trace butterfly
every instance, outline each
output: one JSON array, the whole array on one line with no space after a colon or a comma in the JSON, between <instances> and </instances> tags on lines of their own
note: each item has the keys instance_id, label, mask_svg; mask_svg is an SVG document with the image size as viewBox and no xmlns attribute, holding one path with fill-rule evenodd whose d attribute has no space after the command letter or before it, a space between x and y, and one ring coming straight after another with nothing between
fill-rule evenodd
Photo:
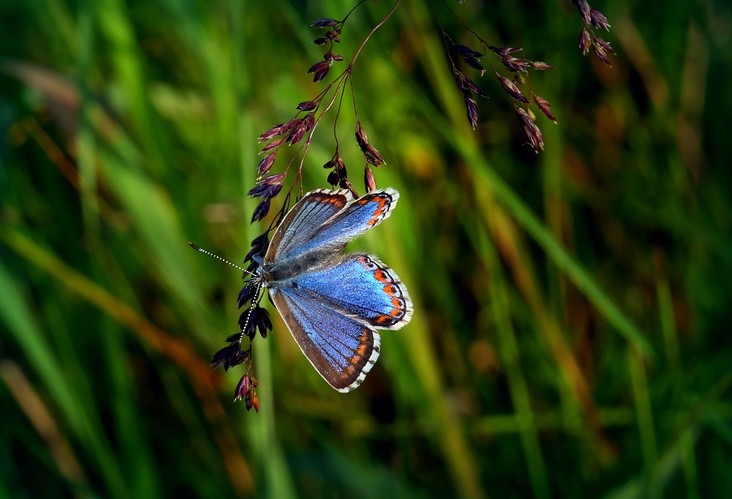
<instances>
[{"instance_id":1,"label":"butterfly","mask_svg":"<svg viewBox=\"0 0 732 499\"><path fill-rule=\"evenodd\" d=\"M396 330L406 325L412 317L413 305L406 288L394 271L372 255L362 253L342 254L346 244L374 227L390 216L400 196L396 190L388 188L374 191L356 199L346 190L315 190L304 195L284 217L275 230L260 267L261 282L300 349L316 370L335 390L346 393L359 386L380 355L380 336L376 329Z\"/></svg>"}]
</instances>

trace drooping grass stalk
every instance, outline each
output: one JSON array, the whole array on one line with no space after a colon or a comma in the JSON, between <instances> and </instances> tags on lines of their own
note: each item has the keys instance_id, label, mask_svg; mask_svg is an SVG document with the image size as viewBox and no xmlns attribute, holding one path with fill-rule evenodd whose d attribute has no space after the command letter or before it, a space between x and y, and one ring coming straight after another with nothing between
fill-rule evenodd
<instances>
[{"instance_id":1,"label":"drooping grass stalk","mask_svg":"<svg viewBox=\"0 0 732 499\"><path fill-rule=\"evenodd\" d=\"M654 469L658 461L657 441L653 418L653 411L649 395L649 386L642 358L633 349L628 349L627 354L629 370L630 374L640 442L644 463L644 479L648 487L645 491L651 497L655 497L658 492L650 481L650 471Z\"/></svg>"},{"instance_id":2,"label":"drooping grass stalk","mask_svg":"<svg viewBox=\"0 0 732 499\"><path fill-rule=\"evenodd\" d=\"M436 350L429 337L429 326L425 315L416 315L410 323L409 337L401 337L406 351L400 356L408 360L415 373L417 387L410 387L409 399L415 407L419 408L430 440L434 439L438 445L448 468L453 487L462 497L477 498L485 497L486 493L480 482L480 470L465 427L459 415L454 413L454 408L446 402L443 382L444 376L440 353ZM411 247L415 240L405 241L406 247L398 250L394 247L386 249L385 254L394 267L400 269L400 277L407 283L420 281L417 276L409 271L410 267L404 255L419 253L418 247ZM414 228L414 220L407 215L396 215L390 219L392 227L386 226L379 229L393 231L392 237L386 236L385 241L394 240L394 235ZM399 228L393 228L394 221L399 219L403 221ZM385 332L383 336L402 333L401 332ZM408 385L403 380L402 385Z\"/></svg>"},{"instance_id":3,"label":"drooping grass stalk","mask_svg":"<svg viewBox=\"0 0 732 499\"><path fill-rule=\"evenodd\" d=\"M486 261L493 263L488 267L490 284L491 310L498 339L503 363L505 367L510 387L517 425L516 430L520 436L532 485L534 496L546 498L551 497L550 487L547 475L547 467L543 458L529 392L520 361L520 352L516 337L515 331L511 323L512 314L503 276L499 269L494 249L488 241L484 241L483 246Z\"/></svg>"},{"instance_id":4,"label":"drooping grass stalk","mask_svg":"<svg viewBox=\"0 0 732 499\"><path fill-rule=\"evenodd\" d=\"M20 346L25 357L35 368L35 373L42 381L59 412L59 424L68 425L73 435L82 445L85 451L92 455L98 464L102 479L108 489L123 493L127 490L116 456L110 451L109 442L98 416L89 405L79 404L74 380L63 376L62 359L57 356L52 343L40 326L33 318L33 314L24 301L27 290L15 282L4 266L0 266L0 288L6 297L2 302L0 311L11 335ZM68 282L76 283L72 275L52 256L34 245L26 238L17 234L12 234L5 232L3 236L3 242L11 247L23 257L48 268L59 271Z\"/></svg>"}]
</instances>

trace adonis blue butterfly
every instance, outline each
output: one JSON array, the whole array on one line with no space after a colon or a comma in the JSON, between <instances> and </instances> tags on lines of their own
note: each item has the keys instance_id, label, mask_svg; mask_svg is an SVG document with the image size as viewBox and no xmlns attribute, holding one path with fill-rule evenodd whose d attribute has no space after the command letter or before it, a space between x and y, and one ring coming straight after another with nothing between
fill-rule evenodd
<instances>
[{"instance_id":1,"label":"adonis blue butterfly","mask_svg":"<svg viewBox=\"0 0 732 499\"><path fill-rule=\"evenodd\" d=\"M301 350L317 371L333 388L341 392L348 392L359 386L378 358L380 351L380 337L376 329L398 330L410 321L414 309L406 288L394 271L374 256L363 253L342 254L345 245L389 217L399 198L397 190L385 188L354 199L348 190L315 190L304 195L285 216L275 231L259 270L262 285L267 288L271 299Z\"/></svg>"}]
</instances>

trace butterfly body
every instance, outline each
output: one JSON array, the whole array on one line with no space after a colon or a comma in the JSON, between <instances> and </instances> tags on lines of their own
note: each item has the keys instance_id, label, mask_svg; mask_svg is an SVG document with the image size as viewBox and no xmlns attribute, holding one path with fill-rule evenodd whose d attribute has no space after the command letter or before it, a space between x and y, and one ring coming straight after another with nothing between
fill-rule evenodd
<instances>
[{"instance_id":1,"label":"butterfly body","mask_svg":"<svg viewBox=\"0 0 732 499\"><path fill-rule=\"evenodd\" d=\"M268 290L271 299L301 350L322 377L336 390L346 392L358 387L380 354L380 338L376 329L399 329L410 321L413 309L407 290L394 271L374 256L361 253L341 254L347 243L374 227L390 215L399 197L394 189L382 189L353 200L348 190L330 191L318 190L305 194L286 215L276 230L262 263L261 274L263 284Z\"/></svg>"}]
</instances>

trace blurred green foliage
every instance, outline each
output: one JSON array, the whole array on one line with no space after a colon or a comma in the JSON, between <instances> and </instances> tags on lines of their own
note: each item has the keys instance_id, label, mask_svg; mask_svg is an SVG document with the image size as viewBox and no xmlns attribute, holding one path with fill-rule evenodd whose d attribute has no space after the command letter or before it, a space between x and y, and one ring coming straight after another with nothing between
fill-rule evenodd
<instances>
[{"instance_id":1,"label":"blurred green foliage","mask_svg":"<svg viewBox=\"0 0 732 499\"><path fill-rule=\"evenodd\" d=\"M408 328L382 334L382 357L361 388L345 396L331 390L306 362L279 319L270 338L254 342L261 411L249 413L229 400L241 372L211 372L207 360L236 329L238 277L229 267L190 251L188 240L238 262L262 229L248 224L255 203L244 195L254 184L258 134L294 115L294 106L319 92L305 72L322 54L309 23L320 17L343 17L351 2L4 0L0 8L0 401L0 497L419 497L729 497L732 493L732 341L732 209L729 131L732 11L726 1L597 2L613 26L605 36L618 51L612 70L576 50L581 23L571 2L443 3L403 1L396 14L368 43L353 72L359 117L388 164L376 171L377 183L396 187L403 197L392 218L357 243L387 261L408 285L416 310ZM473 133L443 54L436 18L457 42L477 45L449 8L491 44L523 46L526 58L550 62L556 69L531 76L532 89L552 103L559 125L538 116L547 150L538 157L524 144L510 103L489 72L478 80L491 97L480 101L481 123ZM390 4L369 1L350 17L338 49L347 61ZM322 165L333 154L333 136L323 125L305 164L303 190L327 186ZM345 105L340 120L341 150L358 189L362 161L353 138L353 110Z\"/></svg>"}]
</instances>

